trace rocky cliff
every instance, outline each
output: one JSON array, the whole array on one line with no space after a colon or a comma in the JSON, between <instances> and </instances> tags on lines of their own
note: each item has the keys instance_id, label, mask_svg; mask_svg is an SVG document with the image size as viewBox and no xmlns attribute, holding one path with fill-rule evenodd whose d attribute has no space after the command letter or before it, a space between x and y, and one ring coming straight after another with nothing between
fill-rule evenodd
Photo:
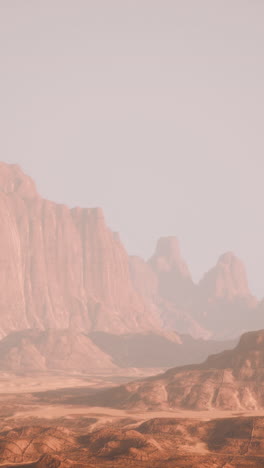
<instances>
[{"instance_id":1,"label":"rocky cliff","mask_svg":"<svg viewBox=\"0 0 264 468\"><path fill-rule=\"evenodd\" d=\"M111 331L117 333L159 328L161 324L157 310L146 303L134 289L130 276L128 257L121 243L105 223L101 209L92 209L70 208L42 199L38 194L32 181L16 166L0 163L0 284L2 292L0 298L0 335L3 336L12 331L29 328L64 328Z\"/></svg>"},{"instance_id":2,"label":"rocky cliff","mask_svg":"<svg viewBox=\"0 0 264 468\"><path fill-rule=\"evenodd\" d=\"M234 255L229 253L222 256L215 267L207 273L198 285L194 284L187 265L182 258L177 240L173 237L162 238L158 241L155 253L147 263L136 257L129 258L119 239L106 225L102 211L98 208L72 208L43 199L37 192L34 182L22 172L18 166L0 163L0 284L2 292L0 298L0 338L11 332L31 328L84 330L88 332L99 331L118 334L129 333L140 333L148 331L172 330L204 338L213 337L231 338L246 330L254 328L255 324L262 326L262 315L248 287L246 275L243 265Z\"/></svg>"}]
</instances>

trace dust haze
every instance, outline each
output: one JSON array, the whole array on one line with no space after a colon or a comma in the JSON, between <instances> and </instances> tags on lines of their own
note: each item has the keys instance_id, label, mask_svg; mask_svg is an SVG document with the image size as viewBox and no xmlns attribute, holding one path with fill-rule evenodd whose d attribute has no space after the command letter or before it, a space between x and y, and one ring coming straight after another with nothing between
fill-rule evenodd
<instances>
[{"instance_id":1,"label":"dust haze","mask_svg":"<svg viewBox=\"0 0 264 468\"><path fill-rule=\"evenodd\" d=\"M0 466L43 468L134 467L259 467L264 465L264 324L263 245L264 227L261 202L263 198L263 86L264 4L259 1L122 1L2 0L0 7L1 132L0 197Z\"/></svg>"}]
</instances>

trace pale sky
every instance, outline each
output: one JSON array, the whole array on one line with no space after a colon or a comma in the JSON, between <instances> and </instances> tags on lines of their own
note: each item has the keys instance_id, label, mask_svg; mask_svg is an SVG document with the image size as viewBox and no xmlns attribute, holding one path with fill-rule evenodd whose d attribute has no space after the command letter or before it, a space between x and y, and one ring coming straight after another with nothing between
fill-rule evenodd
<instances>
[{"instance_id":1,"label":"pale sky","mask_svg":"<svg viewBox=\"0 0 264 468\"><path fill-rule=\"evenodd\" d=\"M37 0L0 0L0 121L1 129L0 148L2 161L17 163L36 180L40 193L47 198L74 206L102 206L109 226L118 231L129 253L149 257L154 249L157 238L164 235L177 235L184 255L196 280L215 263L219 255L228 249L233 251L246 263L251 287L258 296L264 296L264 228L263 211L264 189L264 0L258 0Z\"/></svg>"}]
</instances>

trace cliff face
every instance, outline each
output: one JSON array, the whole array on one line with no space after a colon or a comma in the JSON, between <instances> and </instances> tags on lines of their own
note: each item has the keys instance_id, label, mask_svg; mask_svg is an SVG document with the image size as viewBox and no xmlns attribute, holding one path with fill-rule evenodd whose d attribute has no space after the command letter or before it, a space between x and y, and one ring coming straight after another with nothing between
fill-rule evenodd
<instances>
[{"instance_id":1,"label":"cliff face","mask_svg":"<svg viewBox=\"0 0 264 468\"><path fill-rule=\"evenodd\" d=\"M0 282L2 293L0 299L0 332L2 336L13 330L29 328L71 328L108 331L119 333L157 328L161 325L157 311L147 305L133 287L130 276L128 257L121 243L107 227L100 209L69 208L43 199L37 194L34 184L17 166L11 166L1 163L0 168Z\"/></svg>"},{"instance_id":2,"label":"cliff face","mask_svg":"<svg viewBox=\"0 0 264 468\"><path fill-rule=\"evenodd\" d=\"M177 240L173 237L162 238L158 242L155 253L147 263L136 257L129 258L118 237L106 226L101 209L71 208L42 199L38 194L33 181L16 166L0 163L0 286L2 292L0 298L0 338L10 332L30 328L46 329L50 328L98 331L121 334L166 329L206 338L210 336L229 338L254 327L256 323L263 327L261 309L256 314L257 302L249 290L244 266L234 255L229 253L222 256L215 267L207 273L198 285L194 284L187 266L181 255Z\"/></svg>"}]
</instances>

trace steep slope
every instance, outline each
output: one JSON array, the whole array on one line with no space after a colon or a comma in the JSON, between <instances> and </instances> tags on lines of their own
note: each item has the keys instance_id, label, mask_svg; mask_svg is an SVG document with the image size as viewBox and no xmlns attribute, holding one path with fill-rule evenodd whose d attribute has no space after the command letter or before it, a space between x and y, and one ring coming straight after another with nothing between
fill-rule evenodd
<instances>
[{"instance_id":1,"label":"steep slope","mask_svg":"<svg viewBox=\"0 0 264 468\"><path fill-rule=\"evenodd\" d=\"M200 410L204 409L239 410L253 410L264 409L264 330L256 332L249 332L243 335L235 349L211 356L202 364L180 367L172 369L163 374L140 381L121 386L91 397L89 401L93 404L126 408L154 409L177 408Z\"/></svg>"},{"instance_id":2,"label":"steep slope","mask_svg":"<svg viewBox=\"0 0 264 468\"><path fill-rule=\"evenodd\" d=\"M107 227L100 209L69 208L43 199L37 194L34 184L18 167L0 163L0 285L2 293L0 299L0 337L11 331L29 328L70 328L90 330L102 330L118 333L160 328L161 324L158 311L150 305L146 304L134 288L130 277L128 257L120 241Z\"/></svg>"}]
</instances>

